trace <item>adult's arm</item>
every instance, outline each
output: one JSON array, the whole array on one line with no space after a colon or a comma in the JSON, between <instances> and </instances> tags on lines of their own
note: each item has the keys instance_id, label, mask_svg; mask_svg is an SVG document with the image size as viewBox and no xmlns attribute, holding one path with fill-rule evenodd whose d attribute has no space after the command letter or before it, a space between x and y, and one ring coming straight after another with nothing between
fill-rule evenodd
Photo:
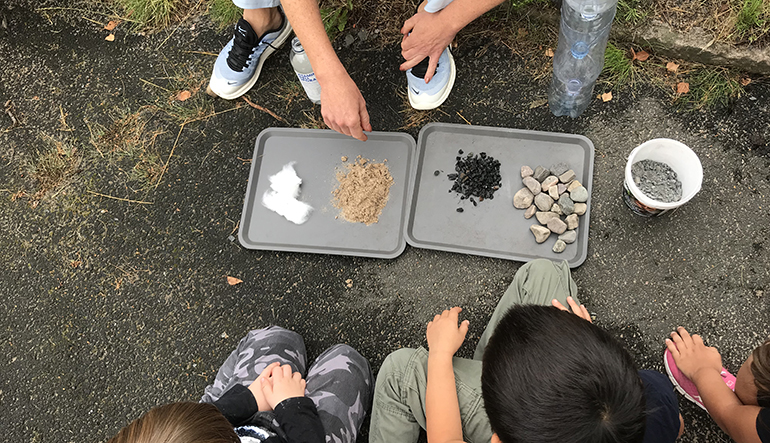
<instances>
[{"instance_id":1,"label":"adult's arm","mask_svg":"<svg viewBox=\"0 0 770 443\"><path fill-rule=\"evenodd\" d=\"M702 370L697 373L693 379L702 400L712 418L728 435L738 443L761 443L756 426L757 418L761 408L757 406L742 404L735 394L724 382L719 371L713 370Z\"/></svg>"},{"instance_id":2,"label":"adult's arm","mask_svg":"<svg viewBox=\"0 0 770 443\"><path fill-rule=\"evenodd\" d=\"M362 140L368 139L363 131L372 131L364 98L338 58L328 38L320 14L317 0L283 0L281 3L287 17L307 54L321 88L321 99L322 113L325 123L332 129L343 134Z\"/></svg>"},{"instance_id":3,"label":"adult's arm","mask_svg":"<svg viewBox=\"0 0 770 443\"><path fill-rule=\"evenodd\" d=\"M439 12L429 13L421 10L405 22L401 30L404 37L402 41L402 56L406 61L399 67L403 72L416 65L425 58L430 57L429 66L425 79L426 83L432 78L442 52L451 42L457 33L468 24L489 10L503 2L503 0L455 0Z\"/></svg>"}]
</instances>

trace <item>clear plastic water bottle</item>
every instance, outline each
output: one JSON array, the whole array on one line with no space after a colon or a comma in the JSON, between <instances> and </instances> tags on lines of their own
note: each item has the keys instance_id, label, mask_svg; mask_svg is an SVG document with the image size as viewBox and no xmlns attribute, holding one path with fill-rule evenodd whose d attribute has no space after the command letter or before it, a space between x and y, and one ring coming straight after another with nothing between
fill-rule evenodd
<instances>
[{"instance_id":1,"label":"clear plastic water bottle","mask_svg":"<svg viewBox=\"0 0 770 443\"><path fill-rule=\"evenodd\" d=\"M290 62L302 85L308 97L314 103L321 104L321 87L316 78L308 57L298 38L294 37L292 41L292 50L290 53Z\"/></svg>"},{"instance_id":2,"label":"clear plastic water bottle","mask_svg":"<svg viewBox=\"0 0 770 443\"><path fill-rule=\"evenodd\" d=\"M617 0L562 0L559 42L553 60L553 77L548 92L549 106L553 114L557 116L568 115L574 118L579 116L588 106L593 96L593 86L603 68L605 51L610 30L617 9Z\"/></svg>"}]
</instances>

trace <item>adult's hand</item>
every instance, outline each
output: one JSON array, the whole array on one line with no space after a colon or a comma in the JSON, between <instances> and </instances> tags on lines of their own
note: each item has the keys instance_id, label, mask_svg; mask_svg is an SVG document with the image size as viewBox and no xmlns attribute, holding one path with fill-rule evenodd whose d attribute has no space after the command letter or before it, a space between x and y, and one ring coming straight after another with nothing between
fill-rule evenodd
<instances>
[{"instance_id":1,"label":"adult's hand","mask_svg":"<svg viewBox=\"0 0 770 443\"><path fill-rule=\"evenodd\" d=\"M426 333L430 354L452 357L462 344L468 331L469 322L465 319L458 327L458 315L463 309L459 307L454 307L449 310L445 310L440 314L435 316L433 320L428 323Z\"/></svg>"},{"instance_id":2,"label":"adult's hand","mask_svg":"<svg viewBox=\"0 0 770 443\"><path fill-rule=\"evenodd\" d=\"M344 72L329 79L322 84L321 100L322 114L324 121L328 127L342 134L350 136L366 142L367 138L363 131L372 131L368 112L366 108L366 103L360 91L348 74Z\"/></svg>"},{"instance_id":3,"label":"adult's hand","mask_svg":"<svg viewBox=\"0 0 770 443\"><path fill-rule=\"evenodd\" d=\"M267 401L262 390L262 383L260 379L264 378L267 379L271 377L272 370L281 365L277 361L267 366L262 372L257 379L248 386L248 388L252 393L257 403L259 411L271 411L272 408Z\"/></svg>"},{"instance_id":4,"label":"adult's hand","mask_svg":"<svg viewBox=\"0 0 770 443\"><path fill-rule=\"evenodd\" d=\"M715 371L721 374L722 364L721 356L716 348L706 346L700 336L696 334L690 335L686 329L680 326L676 331L671 333L671 339L666 339L666 346L674 358L676 365L682 372L687 377L694 382L701 371Z\"/></svg>"},{"instance_id":5,"label":"adult's hand","mask_svg":"<svg viewBox=\"0 0 770 443\"><path fill-rule=\"evenodd\" d=\"M451 42L457 31L441 21L441 11L430 13L421 10L405 22L401 30L404 36L401 44L403 57L406 61L399 66L402 71L406 71L421 62L424 58L429 57L429 67L424 78L426 83L430 81L434 74L441 54Z\"/></svg>"},{"instance_id":6,"label":"adult's hand","mask_svg":"<svg viewBox=\"0 0 770 443\"><path fill-rule=\"evenodd\" d=\"M305 393L306 382L299 372L292 373L291 366L287 365L272 368L270 378L259 377L262 386L262 390L269 405L273 409L280 403L288 398L303 397Z\"/></svg>"},{"instance_id":7,"label":"adult's hand","mask_svg":"<svg viewBox=\"0 0 770 443\"><path fill-rule=\"evenodd\" d=\"M557 308L568 312L571 310L574 314L590 323L592 323L591 315L587 310L584 305L578 305L571 296L567 296L567 301L570 309L561 304L558 300L554 299L552 301L552 305Z\"/></svg>"}]
</instances>

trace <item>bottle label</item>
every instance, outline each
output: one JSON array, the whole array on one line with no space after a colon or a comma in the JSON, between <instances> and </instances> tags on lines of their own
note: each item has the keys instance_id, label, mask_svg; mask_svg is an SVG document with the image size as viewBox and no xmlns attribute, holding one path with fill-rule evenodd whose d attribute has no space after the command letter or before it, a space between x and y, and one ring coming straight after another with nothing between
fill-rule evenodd
<instances>
[{"instance_id":1,"label":"bottle label","mask_svg":"<svg viewBox=\"0 0 770 443\"><path fill-rule=\"evenodd\" d=\"M295 71L307 95L310 100L315 102L319 102L321 97L321 87L316 78L314 73L304 74Z\"/></svg>"}]
</instances>

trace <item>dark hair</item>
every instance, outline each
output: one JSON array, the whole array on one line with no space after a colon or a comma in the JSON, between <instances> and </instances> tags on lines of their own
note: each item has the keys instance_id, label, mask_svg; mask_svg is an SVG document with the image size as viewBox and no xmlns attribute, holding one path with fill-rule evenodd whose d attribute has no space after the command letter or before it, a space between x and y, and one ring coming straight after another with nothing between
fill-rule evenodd
<instances>
[{"instance_id":1,"label":"dark hair","mask_svg":"<svg viewBox=\"0 0 770 443\"><path fill-rule=\"evenodd\" d=\"M206 403L178 402L153 408L142 416L123 428L118 434L108 441L109 443L239 443L240 439L229 422L214 405Z\"/></svg>"},{"instance_id":2,"label":"dark hair","mask_svg":"<svg viewBox=\"0 0 770 443\"><path fill-rule=\"evenodd\" d=\"M643 385L630 355L616 340L603 330L571 313L547 306L522 305L514 307L501 319L489 341L483 357L482 388L484 404L492 429L504 443L536 443L541 442L578 443L634 443L643 441L645 427L645 399Z\"/></svg>"},{"instance_id":3,"label":"dark hair","mask_svg":"<svg viewBox=\"0 0 770 443\"><path fill-rule=\"evenodd\" d=\"M754 383L757 389L757 402L759 406L766 407L770 407L770 338L752 352L753 360L750 367L754 379Z\"/></svg>"}]
</instances>

